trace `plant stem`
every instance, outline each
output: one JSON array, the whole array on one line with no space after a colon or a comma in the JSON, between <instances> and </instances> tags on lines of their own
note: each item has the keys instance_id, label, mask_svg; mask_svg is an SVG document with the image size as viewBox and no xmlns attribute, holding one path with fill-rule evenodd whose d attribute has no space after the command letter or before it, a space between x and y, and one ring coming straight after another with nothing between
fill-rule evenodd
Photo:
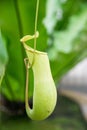
<instances>
[{"instance_id":1,"label":"plant stem","mask_svg":"<svg viewBox=\"0 0 87 130\"><path fill-rule=\"evenodd\" d=\"M36 12L35 23L35 28L34 32L35 32L34 44L34 48L36 51L36 40L37 38L36 37L37 25L38 14L39 6L39 0L37 0L36 8Z\"/></svg>"},{"instance_id":2,"label":"plant stem","mask_svg":"<svg viewBox=\"0 0 87 130\"><path fill-rule=\"evenodd\" d=\"M29 109L30 112L30 107L28 103L28 99L29 101L28 97L28 93L29 79L29 70L31 67L29 69L29 60L27 65L26 63L27 63L25 59L26 71L26 85L25 98L25 104L26 102L25 106L26 104L26 109ZM34 34L35 32L34 44L34 48L33 59L32 66L35 60L35 54L36 46L36 42L37 36L36 38L37 26L38 13L39 5L39 0L37 0L36 6L36 10L35 23L35 27Z\"/></svg>"}]
</instances>

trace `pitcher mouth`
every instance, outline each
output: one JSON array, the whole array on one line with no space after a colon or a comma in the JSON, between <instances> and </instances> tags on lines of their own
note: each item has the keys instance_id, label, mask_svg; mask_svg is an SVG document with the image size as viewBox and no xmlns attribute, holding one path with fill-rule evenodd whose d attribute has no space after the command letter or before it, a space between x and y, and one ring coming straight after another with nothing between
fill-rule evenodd
<instances>
[{"instance_id":1,"label":"pitcher mouth","mask_svg":"<svg viewBox=\"0 0 87 130\"><path fill-rule=\"evenodd\" d=\"M32 53L40 54L44 55L48 55L46 54L48 53L40 51L36 50L35 50L31 47L24 43L24 45L23 43L24 47L26 50L31 52Z\"/></svg>"},{"instance_id":2,"label":"pitcher mouth","mask_svg":"<svg viewBox=\"0 0 87 130\"><path fill-rule=\"evenodd\" d=\"M26 50L31 52L32 53L40 54L44 55L48 55L46 54L48 53L40 51L36 50L36 47L35 49L30 47L31 46L28 46L25 42L29 40L38 38L39 37L39 33L40 32L36 31L36 34L32 35L27 35L20 39L20 42L22 42L24 47Z\"/></svg>"}]
</instances>

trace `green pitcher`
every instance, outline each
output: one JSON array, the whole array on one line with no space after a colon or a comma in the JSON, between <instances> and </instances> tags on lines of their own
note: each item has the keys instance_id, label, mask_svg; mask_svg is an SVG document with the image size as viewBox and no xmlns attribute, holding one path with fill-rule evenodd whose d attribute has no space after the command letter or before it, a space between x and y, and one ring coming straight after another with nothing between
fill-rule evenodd
<instances>
[{"instance_id":1,"label":"green pitcher","mask_svg":"<svg viewBox=\"0 0 87 130\"><path fill-rule=\"evenodd\" d=\"M22 41L28 58L30 68L33 70L34 82L33 100L33 108L31 109L28 103L28 83L25 84L27 84L26 87L26 92L25 96L26 95L25 99L26 109L27 115L33 120L42 120L48 117L53 111L55 107L57 99L57 93L54 81L53 80L51 72L50 67L49 61L47 53L35 50L26 44L25 41L29 40L33 38L38 37L38 31L37 34L32 36L30 35L28 35L22 38L21 41L21 43ZM28 77L26 77L27 79L28 81Z\"/></svg>"}]
</instances>

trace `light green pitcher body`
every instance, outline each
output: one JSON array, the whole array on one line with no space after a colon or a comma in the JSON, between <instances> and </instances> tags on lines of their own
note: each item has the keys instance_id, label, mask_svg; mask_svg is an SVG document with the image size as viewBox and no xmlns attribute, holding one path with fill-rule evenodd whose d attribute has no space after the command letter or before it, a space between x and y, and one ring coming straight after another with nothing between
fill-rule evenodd
<instances>
[{"instance_id":1,"label":"light green pitcher body","mask_svg":"<svg viewBox=\"0 0 87 130\"><path fill-rule=\"evenodd\" d=\"M28 104L27 102L26 104L26 111L30 118L34 120L42 120L48 117L53 111L55 107L57 98L57 94L56 89L52 76L51 72L50 67L49 61L47 53L42 52L35 50L31 48L25 44L24 43L24 47L26 51L27 55L29 59L30 64L31 64L33 60L33 55L34 57L34 65L33 63L32 67L34 78L34 84L33 101L33 108L31 109Z\"/></svg>"}]
</instances>

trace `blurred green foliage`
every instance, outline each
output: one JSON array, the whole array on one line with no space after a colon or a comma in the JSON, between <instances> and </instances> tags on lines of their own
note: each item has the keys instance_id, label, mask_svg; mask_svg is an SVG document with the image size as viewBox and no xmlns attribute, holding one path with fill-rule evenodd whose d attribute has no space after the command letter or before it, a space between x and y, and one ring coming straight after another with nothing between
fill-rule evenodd
<instances>
[{"instance_id":1,"label":"blurred green foliage","mask_svg":"<svg viewBox=\"0 0 87 130\"><path fill-rule=\"evenodd\" d=\"M5 41L2 36L1 31L0 34L0 86L4 75L6 64L8 60L8 56L5 44Z\"/></svg>"},{"instance_id":2,"label":"blurred green foliage","mask_svg":"<svg viewBox=\"0 0 87 130\"><path fill-rule=\"evenodd\" d=\"M87 36L87 3L86 1L78 0L75 1L71 0L64 1L62 0L49 0L47 3L47 13L44 23L47 29L47 31L49 35L48 44L49 42L48 50L47 50L51 63L51 67L53 71L53 77L58 79L56 80L60 80L60 78L76 64L80 61L85 57L87 56L87 39L86 34ZM54 69L54 65L55 67L57 69ZM54 19L55 21L55 22L53 21ZM48 6L50 5L51 7ZM51 9L52 7L52 11ZM48 23L49 21L49 25ZM59 7L56 7L57 6Z\"/></svg>"},{"instance_id":3,"label":"blurred green foliage","mask_svg":"<svg viewBox=\"0 0 87 130\"><path fill-rule=\"evenodd\" d=\"M39 14L38 25L38 29L40 33L40 37L37 41L37 49L43 51L47 51L49 56L52 73L53 76L55 81L57 81L61 79L61 77L75 65L80 61L87 56L87 36L86 38L87 32L87 1L85 0L74 0L76 1L70 0L41 0L40 3ZM3 81L1 85L0 90L4 96L5 95L9 100L21 101L24 101L25 81L25 72L24 59L26 56L24 49L21 43L20 42L20 38L25 35L28 34L33 34L34 32L34 28L35 8L36 0L30 1L26 0L1 0L0 3L0 28L4 37L6 45L6 49L4 46L4 42L0 42L0 64L2 64L3 63L2 58L3 56L3 60L5 59L3 66L5 69L5 75L3 79ZM31 76L30 80L31 82L30 86L29 95L32 96L33 86L32 88L32 83L33 81ZM30 44L33 48L33 40ZM0 67L0 72L2 69L0 65ZM9 57L8 63L6 62ZM1 50L3 50L3 53L1 53ZM6 50L7 48L7 53L5 52ZM3 76L3 72L2 74L0 76Z\"/></svg>"}]
</instances>

